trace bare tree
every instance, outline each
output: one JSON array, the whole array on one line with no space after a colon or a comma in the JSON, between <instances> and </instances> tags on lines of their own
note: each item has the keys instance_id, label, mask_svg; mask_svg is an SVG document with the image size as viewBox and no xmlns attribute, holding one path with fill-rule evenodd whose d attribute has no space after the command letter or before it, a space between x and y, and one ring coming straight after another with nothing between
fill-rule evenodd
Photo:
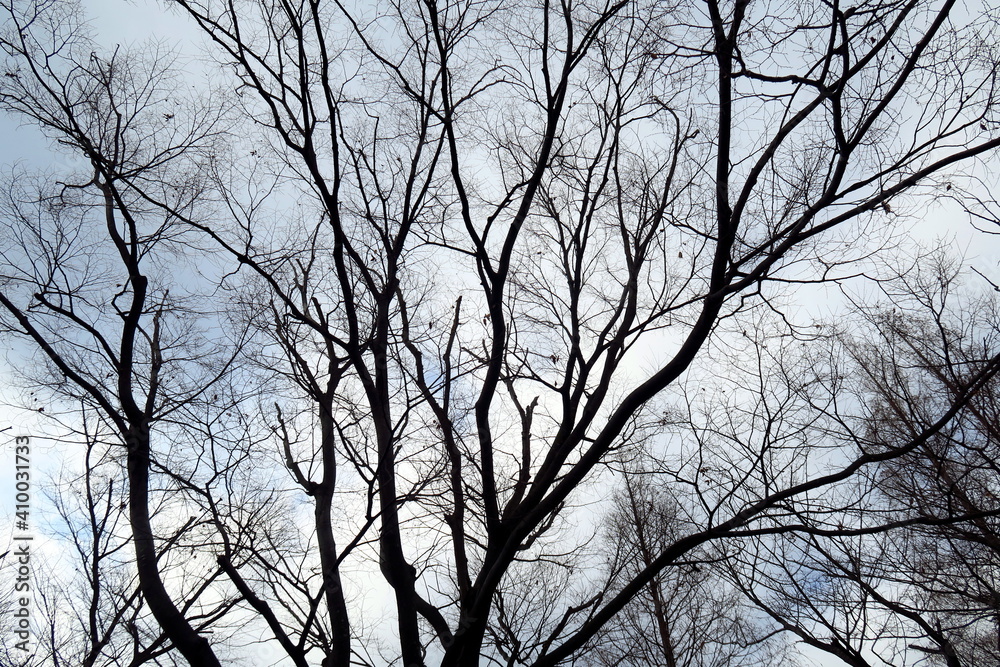
<instances>
[{"instance_id":1,"label":"bare tree","mask_svg":"<svg viewBox=\"0 0 1000 667\"><path fill-rule=\"evenodd\" d=\"M0 97L3 106L32 120L69 150L80 151L90 165L88 174L60 174L66 181L16 173L6 190L2 208L3 233L2 282L3 330L35 343L43 361L26 373L47 401L70 398L96 414L117 439L120 455L114 457L127 475L127 507L133 555L129 562L137 578L141 597L173 647L195 664L219 664L207 640L198 633L228 608L229 602L202 595L213 578L185 577L177 585L166 583L188 567L164 557L170 544L190 539L199 517L176 521L190 503L161 473L171 456L188 456L156 443L159 438L176 441L173 421L193 404L199 402L225 372L225 358L207 338L190 334L211 324L212 313L203 311L183 281L168 279L189 243L175 221L147 201L148 192L157 192L179 210L188 210L200 195L196 156L207 157L217 115L207 108L182 117L162 110L171 75L165 54L127 54L121 48L100 56L88 41L74 5L57 3L4 4L6 19L2 43L8 61ZM93 649L99 649L101 629L88 622ZM91 580L93 596L104 586ZM98 528L93 515L83 525ZM198 466L197 460L185 462L188 470Z\"/></svg>"},{"instance_id":2,"label":"bare tree","mask_svg":"<svg viewBox=\"0 0 1000 667\"><path fill-rule=\"evenodd\" d=\"M616 617L605 626L591 652L590 663L604 665L639 665L660 664L673 666L782 665L786 646L758 611L747 603L738 589L726 580L717 565L728 560L728 554L696 549L663 571ZM636 572L646 567L667 547L683 535L691 526L676 490L648 470L653 466L637 467L634 462L623 470L621 490L616 494L604 535L609 560L610 590L615 590L615 582L629 582Z\"/></svg>"},{"instance_id":3,"label":"bare tree","mask_svg":"<svg viewBox=\"0 0 1000 667\"><path fill-rule=\"evenodd\" d=\"M192 665L217 665L228 640L199 634L224 613L254 619L293 664L556 664L573 659L688 561L715 552L742 562L728 546L782 534L810 535L852 508L842 489L886 462L912 456L945 432L1000 371L1000 357L989 347L918 428L889 444L851 430L853 422L808 401L787 372L784 383L752 382L736 367L775 357L773 349L805 344L799 364L825 344L802 332L784 286L849 279L882 262L905 209L958 168L988 158L996 148L994 16L959 17L951 1L763 7L744 2L424 3L359 6L315 1L216 3L174 1L214 46L243 124L220 143L213 112L172 107L161 70L81 54L64 6L6 7L16 26L3 44L10 59L1 101L90 159L95 175L44 195L14 196L4 218L19 251L5 258L2 299L8 332L34 341L56 372L51 383L103 411L127 447L130 519L142 594L171 642ZM588 532L577 528L621 449L656 439L666 508L685 498L686 517L640 559L616 569L613 587L585 575ZM214 556L215 565L191 580L223 602L183 608L161 577L148 497L151 473L192 520L170 528ZM731 412L677 420L658 413L673 401L690 417L700 410L696 370L733 378ZM391 631L371 631L355 598L374 577L392 591ZM79 259L92 252L124 274L118 291L98 300ZM252 347L239 335L212 341L213 302L239 306L226 326L255 332ZM107 216L106 237L51 248L98 211ZM177 286L166 268L170 260L216 266ZM150 436L159 425L185 446L161 455ZM812 398L834 403L844 388L833 372ZM837 447L804 437L806 426L843 434ZM564 591L532 589L532 573L566 580ZM776 430L757 417L770 406L784 419ZM217 385L232 417L211 398ZM282 527L275 507L294 517Z\"/></svg>"},{"instance_id":4,"label":"bare tree","mask_svg":"<svg viewBox=\"0 0 1000 667\"><path fill-rule=\"evenodd\" d=\"M997 639L995 591L997 507L994 490L996 383L984 387L946 426L904 456L880 463L855 481L853 509L837 513L837 526L828 525L789 539L779 559L767 558L776 568L749 592L773 617L815 646L837 654L850 664L935 662L952 666L982 664L995 660ZM935 420L935 415L952 402L968 376L986 364L997 334L997 303L992 292L979 294L962 286L959 263L939 250L924 255L920 266L881 284L885 299L880 304L856 303L857 327L842 327L832 340L843 352L844 364L839 371L854 380L858 404L866 406L853 432L878 448L908 442ZM844 419L849 402L838 408Z\"/></svg>"},{"instance_id":5,"label":"bare tree","mask_svg":"<svg viewBox=\"0 0 1000 667\"><path fill-rule=\"evenodd\" d=\"M53 534L63 536L72 547L76 565L72 570L83 574L81 582L69 580L54 568L38 580L49 579L45 591L51 599L47 615L50 632L40 639L48 645L52 658L39 664L78 664L88 667L99 664L124 665L141 665L169 652L171 647L163 632L145 608L131 560L127 555L129 546L126 488L121 462L116 460L114 445L109 446L84 416L81 438L85 444L82 473L62 478L55 488L53 502L60 523L50 522L49 529Z\"/></svg>"},{"instance_id":6,"label":"bare tree","mask_svg":"<svg viewBox=\"0 0 1000 667\"><path fill-rule=\"evenodd\" d=\"M36 550L31 561L31 577L27 585L15 586L18 562L16 558L3 563L4 582L21 597L28 597L36 634L32 640L9 632L30 649L5 647L4 657L10 664L39 665L128 665L157 664L157 659L169 655L172 647L144 604L130 556L124 467L116 459L116 447L101 439L99 427L84 416L80 429L67 427L67 441L83 443L82 471L60 470L60 478L52 488L51 503L56 515L46 518L41 511L34 516L36 533L64 540L69 547L67 557L50 562ZM36 477L36 489L41 492L44 482Z\"/></svg>"}]
</instances>

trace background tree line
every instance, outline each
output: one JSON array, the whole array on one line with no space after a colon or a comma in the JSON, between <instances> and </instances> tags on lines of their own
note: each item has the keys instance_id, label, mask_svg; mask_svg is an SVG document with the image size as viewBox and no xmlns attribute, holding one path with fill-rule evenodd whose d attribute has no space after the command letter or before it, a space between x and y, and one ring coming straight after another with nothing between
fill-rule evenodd
<instances>
[{"instance_id":1,"label":"background tree line","mask_svg":"<svg viewBox=\"0 0 1000 667\"><path fill-rule=\"evenodd\" d=\"M97 44L78 6L65 0L5 0L0 105L86 164L84 169L10 170L0 210L0 324L23 389L19 402L58 425L67 463L52 487L50 531L76 567L54 569L36 587L37 652L29 657L4 644L10 664L556 665L736 665L793 663L800 642L852 664L986 664L1000 652L997 582L997 288L989 262L973 273L949 249L919 244L909 231L933 201L947 202L962 233L995 234L996 208L984 179L1000 141L996 9L917 0L858 3L427 1L409 4L298 0L173 1L213 59L203 83L193 81L162 46Z\"/></svg>"}]
</instances>

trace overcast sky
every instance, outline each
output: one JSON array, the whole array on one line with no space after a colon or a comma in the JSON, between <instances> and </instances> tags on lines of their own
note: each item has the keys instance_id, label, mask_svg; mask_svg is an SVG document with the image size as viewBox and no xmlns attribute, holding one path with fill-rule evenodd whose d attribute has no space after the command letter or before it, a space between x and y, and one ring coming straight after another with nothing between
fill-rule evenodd
<instances>
[{"instance_id":1,"label":"overcast sky","mask_svg":"<svg viewBox=\"0 0 1000 667\"><path fill-rule=\"evenodd\" d=\"M198 43L187 21L162 9L159 5L142 0L127 3L120 0L84 0L84 8L94 29L97 42L108 49L117 43L133 47L153 38L180 52L182 61L193 71L198 68ZM967 262L1000 283L1000 237L993 243L977 240L976 247L968 247L972 229L963 223L964 214L953 205L921 203L920 210L914 211L915 233L927 241L940 237L953 238L959 250L968 253ZM80 165L80 158L72 155L54 153L37 130L31 127L21 127L16 119L0 115L0 132L4 138L0 160L6 172L16 163L31 168L65 165ZM33 437L33 460L38 474L50 472L56 460L59 445L42 437L43 431L33 422L33 414L15 413L0 406L0 428L5 429L4 440L29 432ZM0 478L0 512L6 515L13 510L13 451L9 446L0 449L0 463L4 471ZM816 658L816 665L834 665L839 663L828 657ZM40 486L35 486L36 502L40 503ZM4 549L4 535L0 533L0 552ZM984 172L978 175L984 178L996 178Z\"/></svg>"}]
</instances>

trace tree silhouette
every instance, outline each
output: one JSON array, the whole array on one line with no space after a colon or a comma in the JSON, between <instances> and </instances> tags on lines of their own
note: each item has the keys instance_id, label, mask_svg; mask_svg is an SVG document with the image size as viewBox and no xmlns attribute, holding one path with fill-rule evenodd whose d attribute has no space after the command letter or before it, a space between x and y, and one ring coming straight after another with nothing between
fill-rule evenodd
<instances>
[{"instance_id":1,"label":"tree silhouette","mask_svg":"<svg viewBox=\"0 0 1000 667\"><path fill-rule=\"evenodd\" d=\"M317 0L214 3L173 0L213 49L215 87L201 95L159 52L104 51L90 41L71 3L5 3L3 108L39 125L62 149L86 156L88 173L15 177L3 208L2 329L37 350L25 373L48 397L81 401L113 431L126 475L134 566L144 601L174 648L193 666L249 659L247 645L294 664L559 664L583 656L679 567L711 555L737 588L743 569L772 578L767 555L735 546L811 537L857 516L844 488L931 448L995 381L1000 355L987 345L922 420L897 439L857 430L858 419L834 409L858 380L837 375L825 335L791 303L794 291L874 279L895 251L907 215L937 193L977 206L976 183L957 174L990 158L997 147L995 18L987 12L967 17L946 2L758 6L747 2L432 2L354 6ZM606 491L630 453L645 446L655 453L646 484L685 516L628 565L594 569L593 508L620 497ZM391 591L388 610L369 613L380 591Z\"/></svg>"}]
</instances>

